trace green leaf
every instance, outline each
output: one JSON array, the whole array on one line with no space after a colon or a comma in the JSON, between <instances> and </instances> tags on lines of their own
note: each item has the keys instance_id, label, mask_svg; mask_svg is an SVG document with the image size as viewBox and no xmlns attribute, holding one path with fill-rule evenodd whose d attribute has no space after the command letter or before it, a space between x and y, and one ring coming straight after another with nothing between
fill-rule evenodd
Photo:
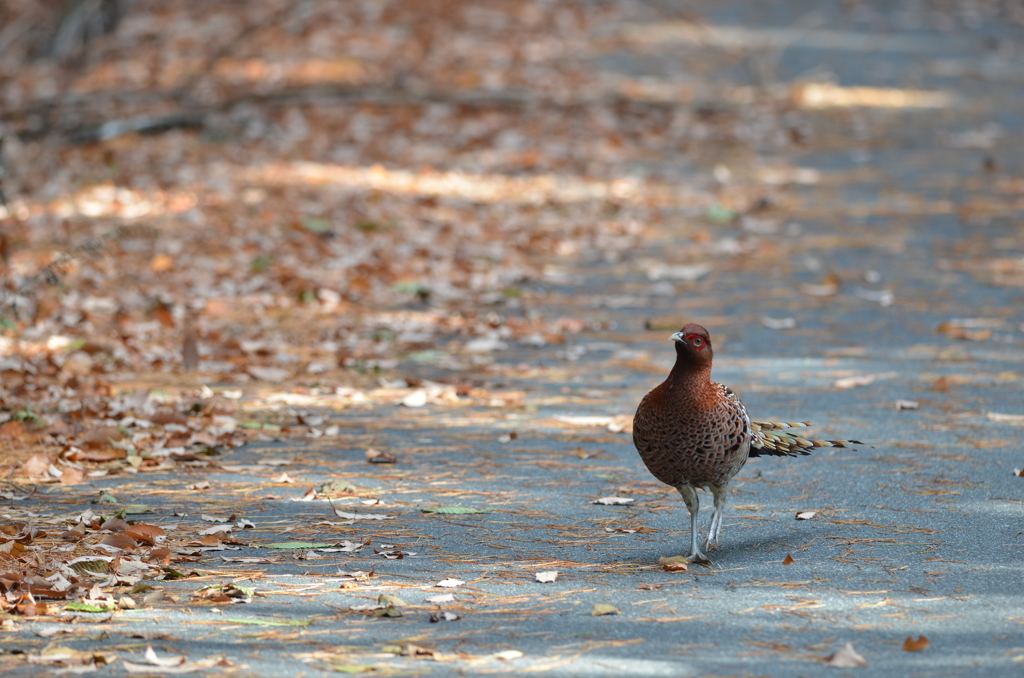
<instances>
[{"instance_id":1,"label":"green leaf","mask_svg":"<svg viewBox=\"0 0 1024 678\"><path fill-rule=\"evenodd\" d=\"M194 576L202 576L202 572L195 570L191 570L187 572L179 571L169 566L161 567L164 573L154 578L156 579L169 581L186 578Z\"/></svg>"},{"instance_id":2,"label":"green leaf","mask_svg":"<svg viewBox=\"0 0 1024 678\"><path fill-rule=\"evenodd\" d=\"M709 207L706 213L707 219L715 223L724 224L732 221L739 215L736 211L725 206L716 204Z\"/></svg>"},{"instance_id":3,"label":"green leaf","mask_svg":"<svg viewBox=\"0 0 1024 678\"><path fill-rule=\"evenodd\" d=\"M120 513L127 514L152 513L153 511L148 505L142 504L123 504Z\"/></svg>"},{"instance_id":4,"label":"green leaf","mask_svg":"<svg viewBox=\"0 0 1024 678\"><path fill-rule=\"evenodd\" d=\"M66 604L64 609L69 610L94 613L101 613L110 611L113 607L113 603L106 605L94 605L81 602L70 602Z\"/></svg>"},{"instance_id":5,"label":"green leaf","mask_svg":"<svg viewBox=\"0 0 1024 678\"><path fill-rule=\"evenodd\" d=\"M353 491L354 487L350 482L340 479L335 479L320 486L318 492L323 495L343 493Z\"/></svg>"},{"instance_id":6,"label":"green leaf","mask_svg":"<svg viewBox=\"0 0 1024 678\"><path fill-rule=\"evenodd\" d=\"M327 233L330 229L330 222L327 218L306 216L301 219L301 226L312 233L320 234Z\"/></svg>"},{"instance_id":7,"label":"green leaf","mask_svg":"<svg viewBox=\"0 0 1024 678\"><path fill-rule=\"evenodd\" d=\"M440 507L425 507L420 509L422 512L430 514L455 515L480 514L492 512L492 509L482 509L470 507L456 506L444 506Z\"/></svg>"},{"instance_id":8,"label":"green leaf","mask_svg":"<svg viewBox=\"0 0 1024 678\"><path fill-rule=\"evenodd\" d=\"M319 542L312 542L290 541L263 545L264 548L283 549L311 549L335 546L335 543Z\"/></svg>"},{"instance_id":9,"label":"green leaf","mask_svg":"<svg viewBox=\"0 0 1024 678\"><path fill-rule=\"evenodd\" d=\"M267 423L252 421L248 421L238 424L241 428L261 430L280 431L281 427L276 424Z\"/></svg>"},{"instance_id":10,"label":"green leaf","mask_svg":"<svg viewBox=\"0 0 1024 678\"><path fill-rule=\"evenodd\" d=\"M299 626L304 627L310 625L312 620L272 620L244 618L225 618L220 621L230 623L263 626L277 626L294 627Z\"/></svg>"},{"instance_id":11,"label":"green leaf","mask_svg":"<svg viewBox=\"0 0 1024 678\"><path fill-rule=\"evenodd\" d=\"M82 561L75 563L70 566L72 569L81 573L105 574L111 570L108 562L104 560L96 560L94 561Z\"/></svg>"},{"instance_id":12,"label":"green leaf","mask_svg":"<svg viewBox=\"0 0 1024 678\"><path fill-rule=\"evenodd\" d=\"M373 614L378 617L401 617L403 616L401 611L394 607L389 605L388 607L374 610Z\"/></svg>"},{"instance_id":13,"label":"green leaf","mask_svg":"<svg viewBox=\"0 0 1024 678\"><path fill-rule=\"evenodd\" d=\"M401 607L406 606L409 604L396 595L385 593L379 595L377 602L380 604L396 607Z\"/></svg>"},{"instance_id":14,"label":"green leaf","mask_svg":"<svg viewBox=\"0 0 1024 678\"><path fill-rule=\"evenodd\" d=\"M251 263L251 271L254 273L261 273L267 271L272 265L274 261L273 255L269 254L261 254L254 258Z\"/></svg>"},{"instance_id":15,"label":"green leaf","mask_svg":"<svg viewBox=\"0 0 1024 678\"><path fill-rule=\"evenodd\" d=\"M436 363L448 358L448 354L442 351L434 349L429 349L411 353L406 356L405 359L410 362L423 363Z\"/></svg>"}]
</instances>

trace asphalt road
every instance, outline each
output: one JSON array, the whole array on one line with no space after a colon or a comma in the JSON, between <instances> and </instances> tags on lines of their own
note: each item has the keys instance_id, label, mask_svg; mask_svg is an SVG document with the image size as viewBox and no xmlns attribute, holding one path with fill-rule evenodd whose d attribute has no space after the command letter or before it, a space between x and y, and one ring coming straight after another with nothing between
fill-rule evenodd
<instances>
[{"instance_id":1,"label":"asphalt road","mask_svg":"<svg viewBox=\"0 0 1024 678\"><path fill-rule=\"evenodd\" d=\"M288 460L279 468L123 476L65 493L53 488L32 506L44 516L82 511L98 488L153 505L157 524L199 530L201 514L236 515L252 521L239 550L209 552L187 568L203 575L157 584L179 603L63 625L22 621L2 635L4 648L36 652L54 640L37 634L61 629L60 644L81 649L104 647L140 661L145 645L192 661L225 654L241 675L320 675L333 670L444 675L534 672L549 676L844 675L894 676L1019 675L1024 664L1024 520L1023 466L1024 242L1021 218L1021 90L1022 30L985 18L977 29L900 25L898 8L882 15L871 23L826 7L802 36L755 58L772 59L772 79L786 83L814 68L832 72L844 86L903 87L948 93L951 103L938 109L872 107L821 112L822 142L769 161L816 170L817 182L788 189L785 221L776 232L759 233L756 221L711 231L716 239L779 253L713 259L711 272L693 283L651 275L651 262L692 263L690 227L701 215L679 213L678 225L628 252L607 257L598 247L562 262L560 275L529 285L523 301L496 310L582 316L593 326L565 345L499 351L487 374L495 390L523 391L523 406L350 408L326 412L341 434L300 443L269 442L234 451L219 462L245 466L267 458ZM861 439L871 445L795 459L753 459L738 477L713 564L667 573L658 558L685 553L688 524L680 498L647 475L626 434L563 418L628 414L671 366L670 332L688 320L703 323L716 340L715 378L733 387L755 417L815 421L822 435ZM796 25L818 4L782 3L759 15L741 3L711 3L704 17L714 25L740 25L761 36ZM295 502L307 488L339 478L353 482L357 494L334 502L337 509L390 517L343 522L325 501ZM593 67L656 77L672 72L670 58L638 52L613 54ZM234 581L257 590L252 603L212 607L187 602L201 585ZM669 155L623 172L676 171L681 181L708 182L708 176ZM749 86L750 65L726 58L704 81ZM266 548L289 540L366 544L353 553ZM823 660L850 642L868 666L831 670ZM394 618L349 608L376 602L382 592L408 602ZM488 510L477 515L433 515L420 508L453 505ZM394 373L445 377L445 370L404 363ZM875 49L861 48L857 37L882 32L896 38ZM365 462L369 446L398 456L394 466ZM811 295L830 271L842 281L834 295ZM594 505L606 495L632 498L627 506ZM307 626L260 626L238 621L308 622ZM929 647L906 652L905 640L922 636ZM184 486L206 478L209 492L188 493ZM619 614L594 616L595 604L613 604ZM283 470L298 481L292 486L271 483ZM555 583L538 583L536 572L558 571ZM429 621L441 610L459 614L459 620ZM20 666L10 675L37 675L40 667ZM224 562L220 557L270 559L259 563ZM451 589L435 585L448 577L465 582ZM917 401L918 409L896 409L897 400ZM412 644L428 654L402 656ZM124 673L120 662L99 673ZM452 602L426 601L451 592Z\"/></svg>"}]
</instances>

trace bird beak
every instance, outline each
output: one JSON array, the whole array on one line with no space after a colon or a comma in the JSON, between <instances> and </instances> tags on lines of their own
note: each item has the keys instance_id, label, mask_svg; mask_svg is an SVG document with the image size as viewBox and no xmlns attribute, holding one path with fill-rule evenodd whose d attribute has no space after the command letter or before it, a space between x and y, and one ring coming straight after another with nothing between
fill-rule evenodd
<instances>
[{"instance_id":1,"label":"bird beak","mask_svg":"<svg viewBox=\"0 0 1024 678\"><path fill-rule=\"evenodd\" d=\"M676 342L683 342L684 338L681 332L676 332L669 337L669 340Z\"/></svg>"}]
</instances>

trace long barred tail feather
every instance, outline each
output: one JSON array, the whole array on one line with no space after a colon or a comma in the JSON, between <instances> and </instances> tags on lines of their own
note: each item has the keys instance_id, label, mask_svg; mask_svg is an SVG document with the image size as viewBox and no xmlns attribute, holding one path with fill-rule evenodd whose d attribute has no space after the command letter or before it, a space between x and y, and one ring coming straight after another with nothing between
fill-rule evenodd
<instances>
[{"instance_id":1,"label":"long barred tail feather","mask_svg":"<svg viewBox=\"0 0 1024 678\"><path fill-rule=\"evenodd\" d=\"M796 456L812 454L809 450L819 447L838 447L842 448L857 444L864 444L860 441L854 440L840 441L811 439L798 436L785 430L811 426L811 422L775 422L751 421L751 428L752 436L749 457L770 456Z\"/></svg>"}]
</instances>

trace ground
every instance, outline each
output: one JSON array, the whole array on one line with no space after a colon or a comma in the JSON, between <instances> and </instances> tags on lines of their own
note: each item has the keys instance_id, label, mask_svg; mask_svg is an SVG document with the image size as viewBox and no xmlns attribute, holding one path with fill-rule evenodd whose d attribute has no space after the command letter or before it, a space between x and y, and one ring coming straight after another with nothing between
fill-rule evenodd
<instances>
[{"instance_id":1,"label":"ground","mask_svg":"<svg viewBox=\"0 0 1024 678\"><path fill-rule=\"evenodd\" d=\"M64 672L274 675L371 674L712 675L1017 675L1024 658L1021 593L1024 316L1024 175L1021 128L1024 17L1014 3L896 3L423 2L71 3L12 1L0 8L0 131L3 135L0 246L6 278L0 340L0 667L12 676ZM753 459L735 480L721 540L708 565L672 564L688 548L686 511L677 494L648 475L630 442L631 415L643 394L666 376L674 355L667 337L688 321L709 327L716 345L714 377L734 389L755 418L814 422L816 436L864 440L856 449L823 449L804 459Z\"/></svg>"}]
</instances>

